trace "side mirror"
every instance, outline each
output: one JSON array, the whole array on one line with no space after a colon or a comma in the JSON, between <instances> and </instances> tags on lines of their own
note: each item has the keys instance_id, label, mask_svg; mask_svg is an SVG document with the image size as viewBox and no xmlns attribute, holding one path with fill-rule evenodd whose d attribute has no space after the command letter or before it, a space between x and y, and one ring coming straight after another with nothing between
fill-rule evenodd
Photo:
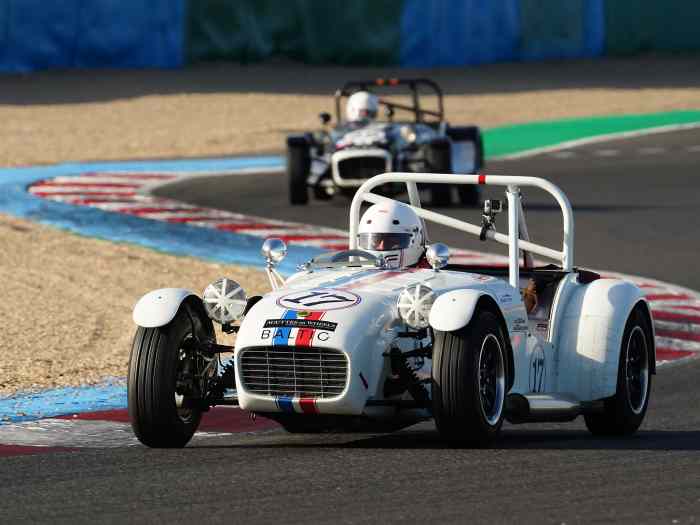
<instances>
[{"instance_id":1,"label":"side mirror","mask_svg":"<svg viewBox=\"0 0 700 525\"><path fill-rule=\"evenodd\" d=\"M430 245L429 245L426 251L426 258L433 269L436 271L448 265L450 253L449 254L449 249L445 244L439 243L435 243Z\"/></svg>"},{"instance_id":2,"label":"side mirror","mask_svg":"<svg viewBox=\"0 0 700 525\"><path fill-rule=\"evenodd\" d=\"M329 123L331 119L331 115L327 112L322 112L318 115L322 125L325 125Z\"/></svg>"},{"instance_id":3,"label":"side mirror","mask_svg":"<svg viewBox=\"0 0 700 525\"><path fill-rule=\"evenodd\" d=\"M261 253L266 260L267 264L271 267L277 264L283 260L287 253L287 247L284 241L278 238L269 238L264 241L261 249Z\"/></svg>"}]
</instances>

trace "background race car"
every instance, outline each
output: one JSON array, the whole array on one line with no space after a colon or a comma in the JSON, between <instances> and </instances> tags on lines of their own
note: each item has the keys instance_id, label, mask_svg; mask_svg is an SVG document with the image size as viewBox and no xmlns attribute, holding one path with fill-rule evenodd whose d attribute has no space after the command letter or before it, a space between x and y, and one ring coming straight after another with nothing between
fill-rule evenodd
<instances>
[{"instance_id":1,"label":"background race car","mask_svg":"<svg viewBox=\"0 0 700 525\"><path fill-rule=\"evenodd\" d=\"M309 189L317 199L325 200L340 192L351 197L364 181L377 174L391 171L445 173L475 173L483 167L484 155L480 129L476 126L450 126L444 117L443 95L439 86L430 79L377 79L373 81L356 81L347 83L335 93L335 125L330 128L331 116L324 112L319 115L324 128L319 131L287 136L287 165L290 203L307 205ZM436 206L449 206L456 195L461 204L469 206L478 205L479 189L470 185L454 187L436 184L427 186L431 195L431 203ZM401 186L383 188L384 193L393 194L401 190ZM382 97L375 95L373 91L382 91ZM388 93L392 98L388 100L383 93ZM377 114L380 107L384 115Z\"/></svg>"}]
</instances>

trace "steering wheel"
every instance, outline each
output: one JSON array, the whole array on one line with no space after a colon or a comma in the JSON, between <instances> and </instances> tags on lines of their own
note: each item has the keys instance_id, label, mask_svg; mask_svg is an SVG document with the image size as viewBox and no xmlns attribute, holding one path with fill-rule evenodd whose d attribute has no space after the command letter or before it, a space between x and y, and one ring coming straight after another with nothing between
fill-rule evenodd
<instances>
[{"instance_id":1,"label":"steering wheel","mask_svg":"<svg viewBox=\"0 0 700 525\"><path fill-rule=\"evenodd\" d=\"M376 261L379 259L376 256L363 250L357 249L350 249L352 250L347 250L336 253L331 259L331 262L339 262L353 256L358 257L364 258L365 260Z\"/></svg>"}]
</instances>

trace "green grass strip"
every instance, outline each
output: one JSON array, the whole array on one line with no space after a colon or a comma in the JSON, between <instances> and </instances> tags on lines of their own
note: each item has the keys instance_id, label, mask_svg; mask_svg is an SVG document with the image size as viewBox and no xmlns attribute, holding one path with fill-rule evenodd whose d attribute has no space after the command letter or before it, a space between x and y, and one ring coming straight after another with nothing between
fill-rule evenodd
<instances>
[{"instance_id":1,"label":"green grass strip","mask_svg":"<svg viewBox=\"0 0 700 525\"><path fill-rule=\"evenodd\" d=\"M700 123L700 111L690 110L671 112L583 118L536 122L499 127L484 130L485 153L488 158L518 153L533 149L553 146L565 142L609 134L636 131L673 125Z\"/></svg>"}]
</instances>

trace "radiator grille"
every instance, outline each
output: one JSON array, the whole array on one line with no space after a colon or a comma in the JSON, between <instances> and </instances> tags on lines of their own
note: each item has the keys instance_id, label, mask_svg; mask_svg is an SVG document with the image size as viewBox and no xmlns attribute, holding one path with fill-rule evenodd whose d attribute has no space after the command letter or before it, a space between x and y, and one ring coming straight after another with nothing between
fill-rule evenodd
<instances>
[{"instance_id":1,"label":"radiator grille","mask_svg":"<svg viewBox=\"0 0 700 525\"><path fill-rule=\"evenodd\" d=\"M353 157L347 158L338 162L338 174L341 179L368 179L376 175L383 173L387 171L386 158L373 156L364 156L362 157Z\"/></svg>"},{"instance_id":2,"label":"radiator grille","mask_svg":"<svg viewBox=\"0 0 700 525\"><path fill-rule=\"evenodd\" d=\"M244 389L252 393L273 396L288 396L318 398L327 398L334 397L342 393L347 381L348 364L346 355L336 349L277 346L278 347L256 347L243 350L241 356L241 375Z\"/></svg>"}]
</instances>

